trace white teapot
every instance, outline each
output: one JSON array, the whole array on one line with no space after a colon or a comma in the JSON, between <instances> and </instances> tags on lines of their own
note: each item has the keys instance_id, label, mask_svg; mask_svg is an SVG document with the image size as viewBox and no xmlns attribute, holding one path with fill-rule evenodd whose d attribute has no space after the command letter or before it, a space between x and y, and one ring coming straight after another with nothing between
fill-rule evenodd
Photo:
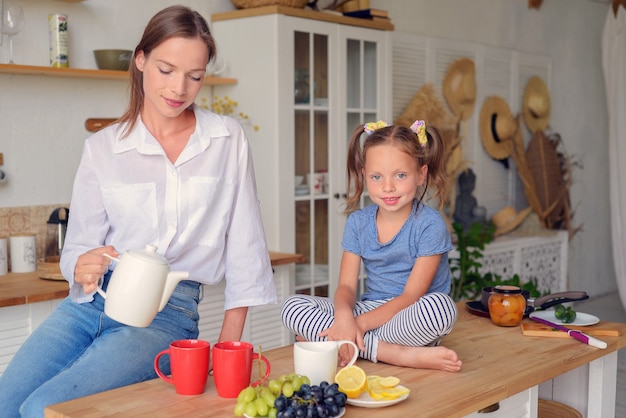
<instances>
[{"instance_id":1,"label":"white teapot","mask_svg":"<svg viewBox=\"0 0 626 418\"><path fill-rule=\"evenodd\" d=\"M158 312L163 310L177 285L180 281L189 278L189 272L170 272L168 263L164 257L156 253L156 247L152 245L146 245L145 249L128 251L117 258L104 253L104 255L116 261L117 265L112 273L106 293L99 286L97 291L105 300L105 314L116 321L135 327L148 327Z\"/></svg>"}]
</instances>

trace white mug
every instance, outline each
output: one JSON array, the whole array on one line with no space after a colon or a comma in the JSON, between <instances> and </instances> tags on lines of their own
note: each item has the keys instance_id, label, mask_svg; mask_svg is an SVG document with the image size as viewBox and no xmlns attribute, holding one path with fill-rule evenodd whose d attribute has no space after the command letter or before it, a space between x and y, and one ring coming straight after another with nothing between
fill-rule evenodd
<instances>
[{"instance_id":1,"label":"white mug","mask_svg":"<svg viewBox=\"0 0 626 418\"><path fill-rule=\"evenodd\" d=\"M354 350L353 356L347 366L353 365L357 359L359 351L355 343L348 340L342 340L338 341L300 342L294 343L294 365L295 373L307 376L312 385L318 385L323 381L330 383L334 383L334 378L337 372L338 355L339 347L344 344L349 344L353 346Z\"/></svg>"},{"instance_id":2,"label":"white mug","mask_svg":"<svg viewBox=\"0 0 626 418\"><path fill-rule=\"evenodd\" d=\"M310 193L315 195L317 194L321 194L325 192L325 188L326 174L322 172L317 172L315 173L311 173L307 174L307 182L309 186Z\"/></svg>"},{"instance_id":3,"label":"white mug","mask_svg":"<svg viewBox=\"0 0 626 418\"><path fill-rule=\"evenodd\" d=\"M8 272L8 262L7 243L7 239L4 237L0 237L0 276L6 275Z\"/></svg>"},{"instance_id":4,"label":"white mug","mask_svg":"<svg viewBox=\"0 0 626 418\"><path fill-rule=\"evenodd\" d=\"M10 249L11 271L15 273L35 272L37 267L36 260L36 240L34 234L18 234L16 235L11 235L9 242Z\"/></svg>"}]
</instances>

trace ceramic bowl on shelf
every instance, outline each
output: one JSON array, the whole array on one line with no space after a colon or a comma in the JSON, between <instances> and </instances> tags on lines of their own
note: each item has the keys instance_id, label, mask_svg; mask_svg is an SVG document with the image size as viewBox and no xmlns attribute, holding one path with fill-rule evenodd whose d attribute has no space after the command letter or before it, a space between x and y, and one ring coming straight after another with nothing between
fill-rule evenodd
<instances>
[{"instance_id":1,"label":"ceramic bowl on shelf","mask_svg":"<svg viewBox=\"0 0 626 418\"><path fill-rule=\"evenodd\" d=\"M132 50L114 49L101 49L99 50L94 50L94 55L98 68L102 70L107 70L128 71L132 57Z\"/></svg>"}]
</instances>

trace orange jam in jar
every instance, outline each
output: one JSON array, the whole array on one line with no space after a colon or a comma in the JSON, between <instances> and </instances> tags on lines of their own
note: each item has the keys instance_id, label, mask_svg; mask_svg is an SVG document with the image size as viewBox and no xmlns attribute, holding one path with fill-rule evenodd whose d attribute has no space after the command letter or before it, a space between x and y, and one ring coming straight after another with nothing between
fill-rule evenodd
<instances>
[{"instance_id":1,"label":"orange jam in jar","mask_svg":"<svg viewBox=\"0 0 626 418\"><path fill-rule=\"evenodd\" d=\"M520 325L526 308L526 300L520 287L507 285L500 285L493 288L493 293L489 296L488 305L490 317L493 323L497 325L510 327Z\"/></svg>"}]
</instances>

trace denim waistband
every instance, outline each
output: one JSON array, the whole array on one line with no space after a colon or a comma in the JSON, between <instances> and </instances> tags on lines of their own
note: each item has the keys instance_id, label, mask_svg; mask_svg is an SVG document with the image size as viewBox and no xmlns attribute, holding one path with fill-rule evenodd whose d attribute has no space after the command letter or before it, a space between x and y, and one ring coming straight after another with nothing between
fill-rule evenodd
<instances>
[{"instance_id":1,"label":"denim waistband","mask_svg":"<svg viewBox=\"0 0 626 418\"><path fill-rule=\"evenodd\" d=\"M176 293L180 293L191 296L195 297L199 297L200 291L200 283L195 281L187 280L183 280L177 285L174 291Z\"/></svg>"}]
</instances>

